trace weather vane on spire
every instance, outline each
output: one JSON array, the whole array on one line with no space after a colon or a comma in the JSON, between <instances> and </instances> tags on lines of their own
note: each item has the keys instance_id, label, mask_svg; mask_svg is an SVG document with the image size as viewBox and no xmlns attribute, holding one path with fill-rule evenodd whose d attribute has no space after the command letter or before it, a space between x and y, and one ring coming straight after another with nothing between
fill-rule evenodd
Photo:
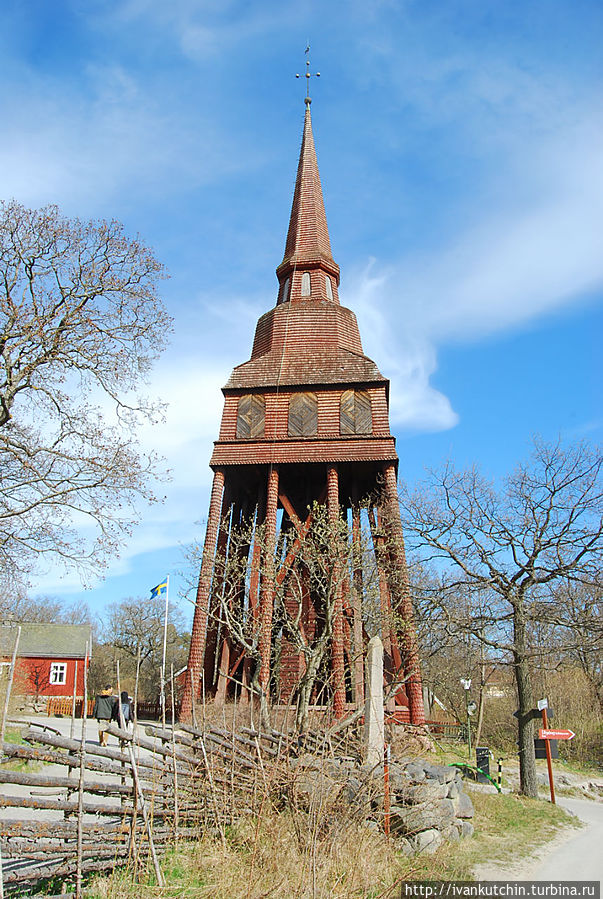
<instances>
[{"instance_id":1,"label":"weather vane on spire","mask_svg":"<svg viewBox=\"0 0 603 899\"><path fill-rule=\"evenodd\" d=\"M310 59L309 61L310 44L308 43L305 51L306 57L306 69L305 73L306 83L306 92L305 103L309 106L311 102L310 93L309 91L310 87L310 81L311 77L320 77L320 72L312 73L310 71ZM296 79L301 77L299 73L296 73Z\"/></svg>"}]
</instances>

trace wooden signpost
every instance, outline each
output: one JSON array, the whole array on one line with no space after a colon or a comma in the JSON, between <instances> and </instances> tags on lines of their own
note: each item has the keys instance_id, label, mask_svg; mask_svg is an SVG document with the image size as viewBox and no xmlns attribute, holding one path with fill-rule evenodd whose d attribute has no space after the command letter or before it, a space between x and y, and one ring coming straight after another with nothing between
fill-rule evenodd
<instances>
[{"instance_id":1,"label":"wooden signpost","mask_svg":"<svg viewBox=\"0 0 603 899\"><path fill-rule=\"evenodd\" d=\"M550 794L552 803L556 804L553 776L551 755L550 740L571 740L575 736L574 732L568 729L549 729L547 712L548 704L548 699L538 700L538 709L542 715L542 727L538 732L539 739L544 740L549 778Z\"/></svg>"},{"instance_id":2,"label":"wooden signpost","mask_svg":"<svg viewBox=\"0 0 603 899\"><path fill-rule=\"evenodd\" d=\"M549 780L551 803L556 804L553 776L552 765L551 747L550 740L570 740L574 738L575 733L568 729L549 729L548 724L548 714L553 717L553 710L548 708L548 701L545 697L537 702L537 709L532 709L524 715L524 719L528 721L532 719L542 719L542 726L538 731L538 739L544 742L544 747L546 756ZM520 715L519 710L513 713L514 718L520 719ZM542 747L537 747L537 752L536 758L542 758L538 753Z\"/></svg>"},{"instance_id":3,"label":"wooden signpost","mask_svg":"<svg viewBox=\"0 0 603 899\"><path fill-rule=\"evenodd\" d=\"M539 737L545 740L545 747L549 781L551 803L556 804L553 775L551 753L549 738L541 736ZM548 732L548 719L547 715L548 701L546 699L538 701L538 708L542 713L543 728L539 730L539 736Z\"/></svg>"}]
</instances>

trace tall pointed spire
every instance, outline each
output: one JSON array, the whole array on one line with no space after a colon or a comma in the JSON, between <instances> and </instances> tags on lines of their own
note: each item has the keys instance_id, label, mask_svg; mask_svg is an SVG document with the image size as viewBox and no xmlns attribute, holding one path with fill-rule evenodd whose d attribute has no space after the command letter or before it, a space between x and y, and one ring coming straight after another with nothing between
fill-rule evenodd
<instances>
[{"instance_id":1,"label":"tall pointed spire","mask_svg":"<svg viewBox=\"0 0 603 899\"><path fill-rule=\"evenodd\" d=\"M310 106L311 100L307 96L303 135L284 257L276 272L279 282L279 292L278 303L311 299L338 302L337 289L339 282L339 268L332 255L321 184L312 129Z\"/></svg>"}]
</instances>

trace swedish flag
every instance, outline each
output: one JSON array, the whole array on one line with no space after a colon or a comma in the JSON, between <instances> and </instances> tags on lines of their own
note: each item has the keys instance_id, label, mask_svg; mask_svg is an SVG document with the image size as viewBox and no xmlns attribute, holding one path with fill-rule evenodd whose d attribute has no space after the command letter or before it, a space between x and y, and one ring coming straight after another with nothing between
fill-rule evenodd
<instances>
[{"instance_id":1,"label":"swedish flag","mask_svg":"<svg viewBox=\"0 0 603 899\"><path fill-rule=\"evenodd\" d=\"M151 598L155 598L160 596L167 591L168 583L167 585L167 579L151 589Z\"/></svg>"}]
</instances>

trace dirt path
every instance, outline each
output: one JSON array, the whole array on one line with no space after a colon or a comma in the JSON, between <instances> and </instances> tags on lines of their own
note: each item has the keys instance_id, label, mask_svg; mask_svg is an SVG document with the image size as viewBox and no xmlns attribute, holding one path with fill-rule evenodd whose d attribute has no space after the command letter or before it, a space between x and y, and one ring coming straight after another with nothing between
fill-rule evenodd
<instances>
[{"instance_id":1,"label":"dirt path","mask_svg":"<svg viewBox=\"0 0 603 899\"><path fill-rule=\"evenodd\" d=\"M489 865L479 865L474 871L475 878L482 881L511 880L527 881L532 880L544 881L555 880L600 881L603 875L603 803L579 799L558 798L558 804L575 815L585 826L577 830L565 830L526 859L519 859L515 865L507 863L503 866Z\"/></svg>"},{"instance_id":2,"label":"dirt path","mask_svg":"<svg viewBox=\"0 0 603 899\"><path fill-rule=\"evenodd\" d=\"M603 804L580 799L560 798L557 803L575 815L587 826L570 834L569 838L539 860L535 862L527 869L525 879L544 880L601 880L603 876Z\"/></svg>"}]
</instances>

